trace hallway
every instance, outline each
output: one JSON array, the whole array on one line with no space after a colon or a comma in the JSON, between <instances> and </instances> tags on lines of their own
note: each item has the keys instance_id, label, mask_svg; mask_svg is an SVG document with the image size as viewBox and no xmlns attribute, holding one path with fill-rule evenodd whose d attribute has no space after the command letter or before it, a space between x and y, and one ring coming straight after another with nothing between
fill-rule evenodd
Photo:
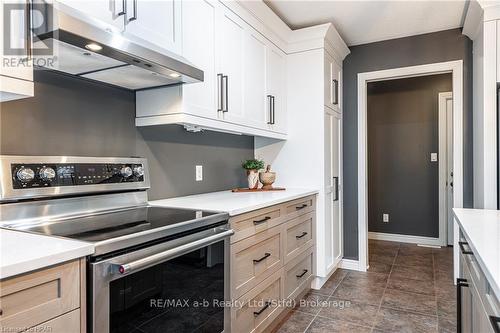
<instances>
[{"instance_id":1,"label":"hallway","mask_svg":"<svg viewBox=\"0 0 500 333\"><path fill-rule=\"evenodd\" d=\"M370 267L368 273L338 269L320 290L314 290L305 297L283 322L277 331L281 333L312 332L450 332L456 332L456 293L453 281L453 256L451 247L437 249L422 247L411 244L369 240Z\"/></svg>"}]
</instances>

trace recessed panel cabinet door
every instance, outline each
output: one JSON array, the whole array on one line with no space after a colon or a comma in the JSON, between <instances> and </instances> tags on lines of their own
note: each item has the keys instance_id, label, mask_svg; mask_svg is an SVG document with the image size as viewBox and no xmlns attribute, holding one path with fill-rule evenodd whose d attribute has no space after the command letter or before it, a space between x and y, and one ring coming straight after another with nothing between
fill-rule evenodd
<instances>
[{"instance_id":1,"label":"recessed panel cabinet door","mask_svg":"<svg viewBox=\"0 0 500 333\"><path fill-rule=\"evenodd\" d=\"M266 67L267 79L267 87L268 95L272 96L272 100L268 100L266 104L266 119L269 124L268 127L270 130L282 133L286 133L286 55L280 50L269 43L267 50L267 63Z\"/></svg>"},{"instance_id":2,"label":"recessed panel cabinet door","mask_svg":"<svg viewBox=\"0 0 500 333\"><path fill-rule=\"evenodd\" d=\"M221 75L220 80L222 89L220 118L226 121L238 124L244 125L246 122L243 105L243 65L244 57L243 52L244 48L243 45L246 37L245 24L240 18L228 9L221 5L218 17L216 23L217 67L217 74Z\"/></svg>"},{"instance_id":3,"label":"recessed panel cabinet door","mask_svg":"<svg viewBox=\"0 0 500 333\"><path fill-rule=\"evenodd\" d=\"M126 6L126 2L121 0L58 0L58 2L82 12L92 18L114 26L121 30L124 29Z\"/></svg>"},{"instance_id":4,"label":"recessed panel cabinet door","mask_svg":"<svg viewBox=\"0 0 500 333\"><path fill-rule=\"evenodd\" d=\"M217 96L220 92L220 88L217 84L217 74L215 70L215 35L216 5L215 1L209 1L202 0L198 1L187 1L183 2L182 14L183 30L182 28L183 48L183 56L194 65L204 71L204 81L199 83L182 85L182 88L184 108L185 112L210 118L217 118Z\"/></svg>"},{"instance_id":5,"label":"recessed panel cabinet door","mask_svg":"<svg viewBox=\"0 0 500 333\"><path fill-rule=\"evenodd\" d=\"M265 129L267 128L268 110L268 102L266 98L266 57L267 47L264 37L249 27L245 35L244 44L244 61L243 74L244 80L243 97L245 124L249 126Z\"/></svg>"},{"instance_id":6,"label":"recessed panel cabinet door","mask_svg":"<svg viewBox=\"0 0 500 333\"><path fill-rule=\"evenodd\" d=\"M341 184L341 160L340 156L341 138L341 118L339 114L325 107L325 211L325 228L324 232L326 252L325 257L327 267L338 263L342 257L342 217L340 201L341 201L341 192L340 188Z\"/></svg>"},{"instance_id":7,"label":"recessed panel cabinet door","mask_svg":"<svg viewBox=\"0 0 500 333\"><path fill-rule=\"evenodd\" d=\"M164 50L167 50L174 53L181 54L182 49L181 36L181 0L126 0L127 8L125 22L126 26L125 31L125 35L129 37L142 39L155 45Z\"/></svg>"},{"instance_id":8,"label":"recessed panel cabinet door","mask_svg":"<svg viewBox=\"0 0 500 333\"><path fill-rule=\"evenodd\" d=\"M329 54L325 52L324 65L324 81L324 90L325 106L328 106L336 111L340 111L341 99L341 68Z\"/></svg>"}]
</instances>

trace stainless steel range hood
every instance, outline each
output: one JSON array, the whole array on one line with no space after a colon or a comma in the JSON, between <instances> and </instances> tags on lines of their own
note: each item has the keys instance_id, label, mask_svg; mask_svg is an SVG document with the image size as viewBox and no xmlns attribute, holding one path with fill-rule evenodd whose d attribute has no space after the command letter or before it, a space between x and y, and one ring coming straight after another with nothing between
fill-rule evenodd
<instances>
[{"instance_id":1,"label":"stainless steel range hood","mask_svg":"<svg viewBox=\"0 0 500 333\"><path fill-rule=\"evenodd\" d=\"M91 18L80 12L59 3L55 5L43 2L33 2L32 8L33 54L35 65L96 81L102 82L132 90L138 90L162 86L204 81L203 71L193 66L186 60L165 50L158 51L158 47L144 40L132 40L124 37L121 31L115 27Z\"/></svg>"}]
</instances>

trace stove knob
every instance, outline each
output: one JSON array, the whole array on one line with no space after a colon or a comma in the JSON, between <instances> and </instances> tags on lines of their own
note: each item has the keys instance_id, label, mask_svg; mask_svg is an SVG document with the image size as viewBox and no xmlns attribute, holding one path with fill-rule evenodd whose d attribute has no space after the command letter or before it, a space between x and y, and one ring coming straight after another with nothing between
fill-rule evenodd
<instances>
[{"instance_id":1,"label":"stove knob","mask_svg":"<svg viewBox=\"0 0 500 333\"><path fill-rule=\"evenodd\" d=\"M120 171L120 175L124 177L124 178L128 178L128 177L132 176L133 172L131 168L127 166L126 167L122 167Z\"/></svg>"},{"instance_id":2,"label":"stove knob","mask_svg":"<svg viewBox=\"0 0 500 333\"><path fill-rule=\"evenodd\" d=\"M134 166L133 172L136 177L142 177L144 174L144 170L142 166L136 166L135 168Z\"/></svg>"},{"instance_id":3,"label":"stove knob","mask_svg":"<svg viewBox=\"0 0 500 333\"><path fill-rule=\"evenodd\" d=\"M26 182L32 181L35 177L35 172L30 168L26 167L22 167L17 171L16 175L19 181Z\"/></svg>"},{"instance_id":4,"label":"stove knob","mask_svg":"<svg viewBox=\"0 0 500 333\"><path fill-rule=\"evenodd\" d=\"M39 176L42 180L47 181L51 181L56 178L56 173L54 169L50 167L43 167L39 172Z\"/></svg>"}]
</instances>

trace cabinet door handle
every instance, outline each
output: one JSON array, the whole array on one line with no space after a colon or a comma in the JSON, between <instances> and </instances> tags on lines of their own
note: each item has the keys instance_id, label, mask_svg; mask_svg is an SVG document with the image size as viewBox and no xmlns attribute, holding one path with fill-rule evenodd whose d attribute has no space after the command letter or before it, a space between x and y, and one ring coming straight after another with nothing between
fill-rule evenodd
<instances>
[{"instance_id":1,"label":"cabinet door handle","mask_svg":"<svg viewBox=\"0 0 500 333\"><path fill-rule=\"evenodd\" d=\"M272 96L272 123L274 126L275 122L275 96Z\"/></svg>"},{"instance_id":2,"label":"cabinet door handle","mask_svg":"<svg viewBox=\"0 0 500 333\"><path fill-rule=\"evenodd\" d=\"M465 249L465 245L469 246L468 245L468 244L469 243L461 241L463 242L458 242L459 246L461 250L462 254L469 255L473 255L474 253L472 251L468 250Z\"/></svg>"},{"instance_id":3,"label":"cabinet door handle","mask_svg":"<svg viewBox=\"0 0 500 333\"><path fill-rule=\"evenodd\" d=\"M490 321L492 326L495 333L500 333L500 317L490 316Z\"/></svg>"},{"instance_id":4,"label":"cabinet door handle","mask_svg":"<svg viewBox=\"0 0 500 333\"><path fill-rule=\"evenodd\" d=\"M265 253L264 256L258 259L254 259L253 261L254 263L258 263L266 259L272 255L269 253Z\"/></svg>"},{"instance_id":5,"label":"cabinet door handle","mask_svg":"<svg viewBox=\"0 0 500 333\"><path fill-rule=\"evenodd\" d=\"M304 269L302 273L298 275L296 275L297 278L301 278L309 271L306 269Z\"/></svg>"},{"instance_id":6,"label":"cabinet door handle","mask_svg":"<svg viewBox=\"0 0 500 333\"><path fill-rule=\"evenodd\" d=\"M127 12L126 7L126 0L123 0L121 1L122 5L122 10L116 13L117 16L121 16L126 15ZM115 2L115 7L116 5L116 0Z\"/></svg>"},{"instance_id":7,"label":"cabinet door handle","mask_svg":"<svg viewBox=\"0 0 500 333\"><path fill-rule=\"evenodd\" d=\"M273 124L272 113L272 95L267 95L268 100L269 116L269 122L268 120L267 124Z\"/></svg>"},{"instance_id":8,"label":"cabinet door handle","mask_svg":"<svg viewBox=\"0 0 500 333\"><path fill-rule=\"evenodd\" d=\"M303 204L303 205L295 207L297 209L295 210L300 210L305 208L309 206L307 204Z\"/></svg>"},{"instance_id":9,"label":"cabinet door handle","mask_svg":"<svg viewBox=\"0 0 500 333\"><path fill-rule=\"evenodd\" d=\"M339 178L340 177L336 176L334 178L333 176L334 188L334 195L333 200L334 202L339 200Z\"/></svg>"},{"instance_id":10,"label":"cabinet door handle","mask_svg":"<svg viewBox=\"0 0 500 333\"><path fill-rule=\"evenodd\" d=\"M267 301L263 307L258 311L257 312L253 312L254 316L256 317L263 313L271 304L271 302Z\"/></svg>"},{"instance_id":11,"label":"cabinet door handle","mask_svg":"<svg viewBox=\"0 0 500 333\"><path fill-rule=\"evenodd\" d=\"M301 235L297 235L296 238L296 239L300 239L307 235L308 233L307 232L303 232Z\"/></svg>"},{"instance_id":12,"label":"cabinet door handle","mask_svg":"<svg viewBox=\"0 0 500 333\"><path fill-rule=\"evenodd\" d=\"M339 87L337 78L332 80L333 86L333 93L334 95L332 99L332 104L334 105L338 105L338 95L339 91L338 87Z\"/></svg>"},{"instance_id":13,"label":"cabinet door handle","mask_svg":"<svg viewBox=\"0 0 500 333\"><path fill-rule=\"evenodd\" d=\"M222 80L223 80L223 84L225 92L225 102L223 106L222 112L227 112L229 111L228 104L228 77L227 75L223 75Z\"/></svg>"},{"instance_id":14,"label":"cabinet door handle","mask_svg":"<svg viewBox=\"0 0 500 333\"><path fill-rule=\"evenodd\" d=\"M262 219L260 220L254 220L253 223L255 225L257 225L265 222L271 219L271 217L267 216Z\"/></svg>"},{"instance_id":15,"label":"cabinet door handle","mask_svg":"<svg viewBox=\"0 0 500 333\"><path fill-rule=\"evenodd\" d=\"M217 75L218 94L218 105L217 110L218 112L223 111L223 75L224 74L220 73L218 74Z\"/></svg>"},{"instance_id":16,"label":"cabinet door handle","mask_svg":"<svg viewBox=\"0 0 500 333\"><path fill-rule=\"evenodd\" d=\"M462 287L469 287L469 284L468 284L466 279L461 278L457 278L456 288L457 294L457 333L461 333L462 331L462 322L461 318L462 314L462 309L461 305L462 297Z\"/></svg>"},{"instance_id":17,"label":"cabinet door handle","mask_svg":"<svg viewBox=\"0 0 500 333\"><path fill-rule=\"evenodd\" d=\"M133 2L133 16L129 18L128 17L128 22L131 22L137 20L138 16L137 1L138 0L132 0Z\"/></svg>"}]
</instances>

